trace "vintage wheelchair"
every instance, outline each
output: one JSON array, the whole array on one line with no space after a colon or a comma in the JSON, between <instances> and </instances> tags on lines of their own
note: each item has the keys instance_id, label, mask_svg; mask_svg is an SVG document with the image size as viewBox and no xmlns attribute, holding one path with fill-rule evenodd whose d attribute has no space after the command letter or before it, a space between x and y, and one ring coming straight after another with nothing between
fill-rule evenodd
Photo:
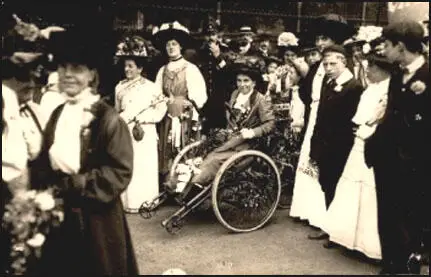
<instances>
[{"instance_id":1,"label":"vintage wheelchair","mask_svg":"<svg viewBox=\"0 0 431 277\"><path fill-rule=\"evenodd\" d=\"M162 221L162 225L169 233L174 234L180 230L183 225L185 216L199 207L206 201L211 201L212 208L217 219L224 227L233 232L239 233L250 232L258 229L265 225L273 215L277 208L288 208L288 192L293 183L296 151L295 143L291 134L286 127L289 123L289 103L274 103L273 107L276 115L276 127L273 133L258 140L253 150L245 150L234 154L221 165L211 185L198 188L199 192L190 200L186 203L176 202L182 207L173 214ZM207 138L194 142L183 148L174 159L169 175L170 182L178 182L181 174L180 168L189 168L191 173L198 168L199 163L208 153ZM171 191L165 190L150 203L144 201L139 210L140 215L146 219L153 217L158 207L170 197L174 195Z\"/></svg>"}]
</instances>

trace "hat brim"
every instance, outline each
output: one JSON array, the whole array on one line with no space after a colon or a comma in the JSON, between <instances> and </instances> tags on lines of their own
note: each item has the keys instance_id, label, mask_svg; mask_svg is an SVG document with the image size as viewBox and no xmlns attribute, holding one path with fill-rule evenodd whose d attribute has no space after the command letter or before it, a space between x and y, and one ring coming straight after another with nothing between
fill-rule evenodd
<instances>
[{"instance_id":1,"label":"hat brim","mask_svg":"<svg viewBox=\"0 0 431 277\"><path fill-rule=\"evenodd\" d=\"M116 55L117 60L123 63L127 60L133 60L138 66L140 65L143 67L149 62L150 58L151 57L146 56L130 55Z\"/></svg>"},{"instance_id":2,"label":"hat brim","mask_svg":"<svg viewBox=\"0 0 431 277\"><path fill-rule=\"evenodd\" d=\"M376 65L380 68L388 72L392 72L397 68L396 64L395 64L387 59L386 57L379 55L374 52L370 52L370 53L366 55L366 59L367 59L369 63L372 63Z\"/></svg>"},{"instance_id":3,"label":"hat brim","mask_svg":"<svg viewBox=\"0 0 431 277\"><path fill-rule=\"evenodd\" d=\"M305 47L300 49L300 53L302 54L306 54L314 51L319 51L317 47L315 46L311 46L309 47Z\"/></svg>"},{"instance_id":4,"label":"hat brim","mask_svg":"<svg viewBox=\"0 0 431 277\"><path fill-rule=\"evenodd\" d=\"M365 40L355 40L344 44L344 47L351 47L358 46L362 46L367 43L366 42Z\"/></svg>"},{"instance_id":5,"label":"hat brim","mask_svg":"<svg viewBox=\"0 0 431 277\"><path fill-rule=\"evenodd\" d=\"M166 43L170 40L175 40L180 44L183 49L191 47L193 45L194 39L186 32L180 30L172 29L166 29L168 30L163 30L158 32L153 36L154 40L154 45L158 50L166 52Z\"/></svg>"},{"instance_id":6,"label":"hat brim","mask_svg":"<svg viewBox=\"0 0 431 277\"><path fill-rule=\"evenodd\" d=\"M256 86L261 87L264 82L263 78L262 73L261 71L253 68L251 68L245 65L239 65L233 64L227 69L228 75L230 75L231 76L233 80L235 80L237 76L241 74L249 76L252 80L256 82Z\"/></svg>"},{"instance_id":7,"label":"hat brim","mask_svg":"<svg viewBox=\"0 0 431 277\"><path fill-rule=\"evenodd\" d=\"M49 50L54 56L54 60L57 64L66 63L70 63L86 65L90 68L97 68L101 66L110 55L111 58L113 53L107 53L108 48L98 40L94 38L94 34L83 33L78 30L69 30L67 31L54 33L50 40L50 45Z\"/></svg>"}]
</instances>

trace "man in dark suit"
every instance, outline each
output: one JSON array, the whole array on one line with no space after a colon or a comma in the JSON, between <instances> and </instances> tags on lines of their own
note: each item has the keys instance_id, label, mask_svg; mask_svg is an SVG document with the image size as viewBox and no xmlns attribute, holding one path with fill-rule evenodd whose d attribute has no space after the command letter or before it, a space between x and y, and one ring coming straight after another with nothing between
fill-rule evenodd
<instances>
[{"instance_id":1,"label":"man in dark suit","mask_svg":"<svg viewBox=\"0 0 431 277\"><path fill-rule=\"evenodd\" d=\"M393 62L399 63L400 69L392 74L390 83L386 113L373 136L369 139L366 145L366 159L368 164L374 167L378 205L379 231L382 249L383 273L395 274L400 273L419 273L420 267L420 251L422 240L422 230L429 219L429 215L426 208L429 197L429 187L431 176L429 166L431 162L431 99L429 65L421 53L422 49L423 29L419 23L412 21L406 21L391 24L384 28L383 33L385 40L384 53L387 58Z\"/></svg>"},{"instance_id":2,"label":"man in dark suit","mask_svg":"<svg viewBox=\"0 0 431 277\"><path fill-rule=\"evenodd\" d=\"M343 170L354 141L354 136L352 119L356 111L363 89L361 85L354 77L352 73L347 67L345 49L339 45L333 45L325 49L323 53L323 64L326 73L323 83L318 109L316 122L313 135L311 139L310 159L315 162L319 170L319 181L325 196L326 208L328 209L334 197L337 184ZM331 244L328 239L324 246L329 248Z\"/></svg>"},{"instance_id":3,"label":"man in dark suit","mask_svg":"<svg viewBox=\"0 0 431 277\"><path fill-rule=\"evenodd\" d=\"M229 50L227 45L221 42L218 31L213 25L209 25L208 29L205 32L205 40L199 49L198 53L199 58L197 63L204 77L208 91L208 100L203 108L204 123L203 124L203 133L207 134L211 128L220 128L226 125L226 120L224 110L224 103L229 100L230 94L229 85L226 81L225 67L231 62L225 57L225 53Z\"/></svg>"}]
</instances>

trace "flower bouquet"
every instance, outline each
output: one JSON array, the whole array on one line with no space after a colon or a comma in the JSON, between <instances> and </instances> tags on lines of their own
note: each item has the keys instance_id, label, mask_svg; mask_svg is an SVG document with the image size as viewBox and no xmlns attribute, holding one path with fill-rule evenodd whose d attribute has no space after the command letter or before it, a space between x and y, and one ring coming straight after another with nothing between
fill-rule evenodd
<instances>
[{"instance_id":1,"label":"flower bouquet","mask_svg":"<svg viewBox=\"0 0 431 277\"><path fill-rule=\"evenodd\" d=\"M25 274L30 266L35 263L42 253L42 248L47 236L53 228L59 227L64 218L62 203L54 198L52 190L38 191L33 190L27 191L18 191L6 206L3 218L3 229L9 236L11 240L10 259L9 274Z\"/></svg>"}]
</instances>

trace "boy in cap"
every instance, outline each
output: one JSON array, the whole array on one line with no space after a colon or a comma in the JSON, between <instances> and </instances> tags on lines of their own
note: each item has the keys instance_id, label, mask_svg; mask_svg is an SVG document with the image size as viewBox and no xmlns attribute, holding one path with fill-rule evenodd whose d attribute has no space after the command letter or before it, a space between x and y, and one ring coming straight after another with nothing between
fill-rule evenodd
<instances>
[{"instance_id":1,"label":"boy in cap","mask_svg":"<svg viewBox=\"0 0 431 277\"><path fill-rule=\"evenodd\" d=\"M425 209L429 200L429 184L431 177L429 169L431 162L431 127L431 111L430 107L431 99L429 65L422 54L422 43L424 31L420 23L413 21L404 21L390 24L383 29L384 44L384 55L391 61L399 64L401 68L392 74L390 83L386 113L373 136L368 140L366 152L368 163L374 167L379 215L379 232L382 248L383 273L391 274L408 273L419 274L421 255L422 231L427 223L423 217L430 218L425 215Z\"/></svg>"},{"instance_id":2,"label":"boy in cap","mask_svg":"<svg viewBox=\"0 0 431 277\"><path fill-rule=\"evenodd\" d=\"M354 77L352 73L347 67L346 53L343 47L339 45L333 45L325 49L323 53L323 65L325 69L325 77L323 81L322 89L318 109L316 122L311 140L310 159L316 163L319 171L319 182L325 195L326 209L328 209L335 195L336 186L341 175L354 142L354 137L352 119L354 115L362 93L364 88L361 85ZM330 247L329 239L324 246Z\"/></svg>"}]
</instances>

